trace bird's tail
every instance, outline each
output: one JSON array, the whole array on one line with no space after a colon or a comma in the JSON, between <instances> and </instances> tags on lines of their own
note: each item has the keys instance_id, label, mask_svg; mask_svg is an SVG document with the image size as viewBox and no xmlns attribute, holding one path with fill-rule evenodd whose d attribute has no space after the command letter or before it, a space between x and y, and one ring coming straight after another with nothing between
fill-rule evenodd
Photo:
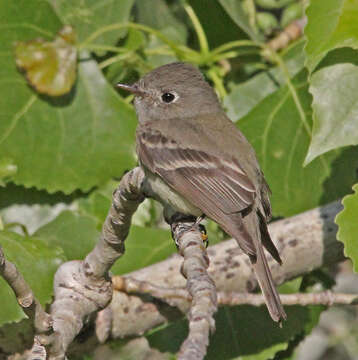
<instances>
[{"instance_id":1,"label":"bird's tail","mask_svg":"<svg viewBox=\"0 0 358 360\"><path fill-rule=\"evenodd\" d=\"M266 222L263 225L261 215L252 211L250 214L243 218L244 225L251 236L255 249L255 256L249 255L252 264L266 303L267 307L272 319L276 321L286 320L287 316L282 305L279 295L274 284L269 266L264 251L263 246L264 244L266 248L269 242L271 244L268 250L279 263L281 263L278 253L270 237L267 229Z\"/></svg>"},{"instance_id":2,"label":"bird's tail","mask_svg":"<svg viewBox=\"0 0 358 360\"><path fill-rule=\"evenodd\" d=\"M250 212L243 217L241 213L234 213L221 220L220 224L226 232L235 238L240 248L249 256L265 300L269 313L274 321L278 321L285 320L287 317L280 300L279 295L275 287L269 267L264 252L263 246L265 246L276 261L281 264L282 263L277 250L270 237L264 217L259 213L259 209Z\"/></svg>"},{"instance_id":3,"label":"bird's tail","mask_svg":"<svg viewBox=\"0 0 358 360\"><path fill-rule=\"evenodd\" d=\"M257 254L255 259L251 257L250 258L257 278L264 297L269 312L271 317L274 321L278 321L285 320L287 316L284 310L278 293L274 284L270 270L264 252L262 245L260 244L257 248Z\"/></svg>"}]
</instances>

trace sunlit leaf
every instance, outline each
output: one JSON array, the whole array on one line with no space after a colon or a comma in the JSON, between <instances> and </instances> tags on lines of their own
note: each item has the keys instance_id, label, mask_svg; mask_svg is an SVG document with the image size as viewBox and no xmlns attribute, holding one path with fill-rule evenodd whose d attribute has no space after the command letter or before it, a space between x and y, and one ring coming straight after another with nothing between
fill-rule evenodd
<instances>
[{"instance_id":1,"label":"sunlit leaf","mask_svg":"<svg viewBox=\"0 0 358 360\"><path fill-rule=\"evenodd\" d=\"M58 217L38 230L34 235L53 245L61 247L69 260L78 259L83 259L93 249L99 238L100 232L97 226L97 220L94 216L80 215L71 211L63 211ZM117 262L112 269L113 273L127 273L159 261L163 260L176 251L174 243L168 230L143 227L132 225L128 237L125 241L126 252Z\"/></svg>"},{"instance_id":2,"label":"sunlit leaf","mask_svg":"<svg viewBox=\"0 0 358 360\"><path fill-rule=\"evenodd\" d=\"M3 181L7 180L17 173L17 166L13 161L12 159L8 158L0 158L0 185L4 186L5 184L5 182Z\"/></svg>"},{"instance_id":3,"label":"sunlit leaf","mask_svg":"<svg viewBox=\"0 0 358 360\"><path fill-rule=\"evenodd\" d=\"M121 176L124 170L130 168L135 164L134 133L136 122L132 107L123 102L107 82L97 65L87 54L83 54L80 60L76 85L70 93L65 96L53 98L40 96L27 85L25 79L16 68L13 56L13 43L20 40L27 41L49 33L49 39L61 25L53 10L42 1L34 0L29 7L25 0L21 10L6 1L0 0L0 20L4 25L0 34L0 50L1 54L0 81L0 152L1 156L12 159L19 169L13 177L13 182L29 187L33 186L52 192L60 190L66 193L79 189L86 191L97 185L105 182L114 176ZM36 19L36 25L31 23Z\"/></svg>"},{"instance_id":4,"label":"sunlit leaf","mask_svg":"<svg viewBox=\"0 0 358 360\"><path fill-rule=\"evenodd\" d=\"M262 36L250 26L247 15L244 10L241 1L231 0L218 0L227 13L237 25L249 35L251 39L258 40L262 39Z\"/></svg>"},{"instance_id":5,"label":"sunlit leaf","mask_svg":"<svg viewBox=\"0 0 358 360\"><path fill-rule=\"evenodd\" d=\"M0 244L3 249L6 259L14 263L33 291L35 295L42 305L49 303L52 298L52 287L54 274L58 267L65 259L62 250L55 246L49 246L43 241L35 237L23 237L10 231L0 231ZM18 304L14 295L8 284L0 277L0 296L2 303L0 310L0 325L7 322L18 321L25 316Z\"/></svg>"},{"instance_id":6,"label":"sunlit leaf","mask_svg":"<svg viewBox=\"0 0 358 360\"><path fill-rule=\"evenodd\" d=\"M84 215L94 217L97 221L97 228L101 229L107 215L110 207L112 203L112 196L114 189L118 188L119 182L117 181L110 181L105 184L94 191L87 197L79 199L77 203L79 212ZM132 218L132 225L145 226L151 222L155 222L155 219L152 219L152 211L153 201L149 199L145 199L139 206Z\"/></svg>"},{"instance_id":7,"label":"sunlit leaf","mask_svg":"<svg viewBox=\"0 0 358 360\"><path fill-rule=\"evenodd\" d=\"M75 41L75 34L73 29L69 26L65 26L58 34L54 40L50 42L40 38L26 42L17 42L15 53L17 66L24 71L29 82L38 92L53 96L59 96L68 93L71 89L76 79L76 71L77 53L74 45Z\"/></svg>"},{"instance_id":8,"label":"sunlit leaf","mask_svg":"<svg viewBox=\"0 0 358 360\"><path fill-rule=\"evenodd\" d=\"M48 0L53 6L63 23L72 25L76 30L79 42L83 41L92 33L103 28L108 25L116 23L123 23L129 20L130 12L134 2L134 0L107 0L103 1L93 0ZM105 32L93 42L97 44L114 45L120 38L124 37L127 31L126 29L120 29L115 31Z\"/></svg>"},{"instance_id":9,"label":"sunlit leaf","mask_svg":"<svg viewBox=\"0 0 358 360\"><path fill-rule=\"evenodd\" d=\"M256 105L267 96L277 90L281 86L286 85L286 80L284 77L280 68L275 67L275 68L260 73L254 76L245 82L233 85L228 94L223 100L224 105L231 120L236 121L245 115ZM304 41L301 40L286 49L281 55L289 72L292 77L302 70L304 63L304 55L303 51Z\"/></svg>"},{"instance_id":10,"label":"sunlit leaf","mask_svg":"<svg viewBox=\"0 0 358 360\"><path fill-rule=\"evenodd\" d=\"M313 74L311 78L310 91L313 96L313 117L314 123L313 128L312 139L305 162L307 164L318 156L328 151L339 147L358 144L358 128L357 124L358 114L358 66L350 64L338 64L332 66L324 67Z\"/></svg>"},{"instance_id":11,"label":"sunlit leaf","mask_svg":"<svg viewBox=\"0 0 358 360\"><path fill-rule=\"evenodd\" d=\"M306 56L306 65L311 73L329 51L335 48L342 47L347 47L358 48L358 0L326 0L324 1L311 1L306 11L308 23L304 31L307 40L307 44L305 48Z\"/></svg>"},{"instance_id":12,"label":"sunlit leaf","mask_svg":"<svg viewBox=\"0 0 358 360\"><path fill-rule=\"evenodd\" d=\"M244 38L247 38L247 34L234 20L227 12L218 0L210 1L210 7L206 1L188 0L188 2L192 7L202 26L206 35L210 48L214 48L229 41L233 41Z\"/></svg>"},{"instance_id":13,"label":"sunlit leaf","mask_svg":"<svg viewBox=\"0 0 358 360\"><path fill-rule=\"evenodd\" d=\"M152 1L140 1L136 4L138 11L138 20L139 22L156 29L161 30L164 35L170 39L176 42L181 43L185 43L187 36L187 29L182 22L178 20L170 9L166 1L162 0L156 0Z\"/></svg>"},{"instance_id":14,"label":"sunlit leaf","mask_svg":"<svg viewBox=\"0 0 358 360\"><path fill-rule=\"evenodd\" d=\"M345 255L351 258L353 262L355 272L358 272L358 245L357 241L358 227L358 223L357 219L358 215L358 184L353 186L354 194L347 195L342 201L344 208L336 217L335 221L339 227L337 235L337 238L344 243L344 249Z\"/></svg>"},{"instance_id":15,"label":"sunlit leaf","mask_svg":"<svg viewBox=\"0 0 358 360\"><path fill-rule=\"evenodd\" d=\"M205 358L209 360L223 359L262 360L273 359L275 354L279 351L286 349L290 340L294 337L303 333L309 333L312 327L317 324L322 307L310 307L290 306L285 308L289 319L284 322L282 329L272 321L268 314L267 309L263 306L259 307L255 307L247 306L221 307L215 317L216 321L216 331L211 337L208 352ZM164 328L150 334L147 337L151 346L163 352L168 351L175 354L179 349L181 344L185 339L188 331L186 319L170 324Z\"/></svg>"},{"instance_id":16,"label":"sunlit leaf","mask_svg":"<svg viewBox=\"0 0 358 360\"><path fill-rule=\"evenodd\" d=\"M34 235L35 236L42 239L52 246L57 246L62 248L68 260L82 260L90 252L98 240L99 238L99 232L96 227L96 221L90 217L78 215L74 212L67 210L65 210L58 215L55 219L44 226L38 229Z\"/></svg>"},{"instance_id":17,"label":"sunlit leaf","mask_svg":"<svg viewBox=\"0 0 358 360\"><path fill-rule=\"evenodd\" d=\"M356 180L356 174L355 169L358 164L358 149L349 149L342 152L331 152L320 157L303 168L303 164L310 141L310 135L306 130L301 116L304 115L305 120L310 125L312 121L311 116L311 96L308 91L307 75L304 70L294 78L293 83L303 114L299 110L288 87L283 87L267 97L256 106L252 111L238 122L238 127L242 129L255 149L261 166L272 191L272 202L274 214L278 216L290 216L338 198L344 194ZM346 165L351 161L351 166Z\"/></svg>"}]
</instances>

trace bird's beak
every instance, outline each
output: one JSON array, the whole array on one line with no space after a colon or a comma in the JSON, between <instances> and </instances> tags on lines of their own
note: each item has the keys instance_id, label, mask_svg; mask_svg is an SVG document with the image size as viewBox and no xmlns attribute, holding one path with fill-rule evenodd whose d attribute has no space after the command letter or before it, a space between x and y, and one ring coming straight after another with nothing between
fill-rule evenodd
<instances>
[{"instance_id":1,"label":"bird's beak","mask_svg":"<svg viewBox=\"0 0 358 360\"><path fill-rule=\"evenodd\" d=\"M145 95L145 91L144 90L139 88L138 85L134 84L135 85L130 85L119 83L117 83L116 85L116 89L117 88L127 91L136 95L143 96Z\"/></svg>"}]
</instances>

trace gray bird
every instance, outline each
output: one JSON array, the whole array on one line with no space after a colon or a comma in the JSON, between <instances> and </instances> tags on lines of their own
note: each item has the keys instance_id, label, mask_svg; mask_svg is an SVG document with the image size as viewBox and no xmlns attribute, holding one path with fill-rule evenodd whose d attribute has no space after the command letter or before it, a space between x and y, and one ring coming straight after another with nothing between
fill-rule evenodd
<instances>
[{"instance_id":1,"label":"gray bird","mask_svg":"<svg viewBox=\"0 0 358 360\"><path fill-rule=\"evenodd\" d=\"M260 169L254 150L245 137L227 117L221 106L215 93L197 68L185 63L172 63L153 70L133 85L116 84L118 87L135 94L134 103L139 122L136 134L138 156L140 164L146 175L146 191L163 204L167 218L171 217L167 210L171 209L182 214L198 217L204 215L215 221L230 235L235 238L240 248L249 256L271 316L276 322L287 318L273 281L263 249L263 245L278 263L282 263L278 252L270 237L267 227L267 222L271 216L271 207L269 199L270 190Z\"/></svg>"}]
</instances>

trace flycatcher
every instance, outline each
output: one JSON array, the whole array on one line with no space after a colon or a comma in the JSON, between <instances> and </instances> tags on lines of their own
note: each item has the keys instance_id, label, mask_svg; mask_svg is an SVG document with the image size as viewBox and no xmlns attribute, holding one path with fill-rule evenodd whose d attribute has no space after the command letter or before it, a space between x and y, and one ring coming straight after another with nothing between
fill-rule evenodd
<instances>
[{"instance_id":1,"label":"flycatcher","mask_svg":"<svg viewBox=\"0 0 358 360\"><path fill-rule=\"evenodd\" d=\"M282 263L278 252L270 237L267 227L267 222L271 216L271 207L269 199L270 190L260 169L254 150L245 137L228 118L221 106L215 93L197 68L185 63L173 63L157 68L132 85L117 84L117 87L135 94L134 104L139 122L136 134L138 159L145 172L147 192L163 204L166 217L170 217L169 210L198 217L205 215L217 222L228 234L235 238L240 248L249 256L271 316L275 322L287 318L273 281L264 252L263 246L278 263Z\"/></svg>"}]
</instances>

